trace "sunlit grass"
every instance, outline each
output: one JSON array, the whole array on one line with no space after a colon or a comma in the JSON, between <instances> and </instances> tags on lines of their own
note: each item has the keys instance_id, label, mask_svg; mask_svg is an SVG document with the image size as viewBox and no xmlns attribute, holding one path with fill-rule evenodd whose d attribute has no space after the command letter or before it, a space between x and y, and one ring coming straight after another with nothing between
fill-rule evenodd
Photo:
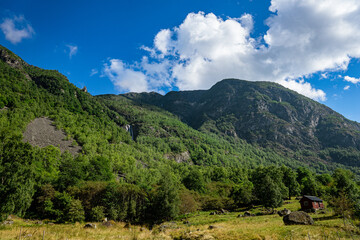
<instances>
[{"instance_id":1,"label":"sunlit grass","mask_svg":"<svg viewBox=\"0 0 360 240\"><path fill-rule=\"evenodd\" d=\"M168 226L164 228L157 226L150 230L141 226L130 226L130 228L125 228L125 223L115 223L110 227L103 226L101 223L97 223L97 229L83 229L84 224L47 224L39 225L32 221L26 221L18 218L14 218L14 225L0 226L0 240L10 240L19 239L20 230L21 228L21 239L28 239L41 240L45 231L44 239L49 240L83 240L127 239L131 240L142 239L225 239L233 240L244 239L350 239L359 239L357 227L346 224L346 226L341 218L334 217L330 210L325 213L319 214L311 214L315 221L315 224L310 226L296 225L286 226L277 214L251 217L236 217L242 212L234 212L223 215L209 215L211 212L201 212L192 214L186 220L190 223L186 224L181 220L163 224ZM292 200L290 204L284 205L281 209L285 207L293 211L298 210L299 206L298 201ZM257 207L251 211L254 213L261 211L261 207ZM209 230L210 225L215 227Z\"/></svg>"}]
</instances>

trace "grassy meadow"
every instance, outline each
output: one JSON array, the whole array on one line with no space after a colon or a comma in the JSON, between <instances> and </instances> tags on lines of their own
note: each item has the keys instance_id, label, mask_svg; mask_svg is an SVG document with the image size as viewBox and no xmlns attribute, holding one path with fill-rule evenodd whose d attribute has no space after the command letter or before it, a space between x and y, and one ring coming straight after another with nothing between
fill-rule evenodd
<instances>
[{"instance_id":1,"label":"grassy meadow","mask_svg":"<svg viewBox=\"0 0 360 240\"><path fill-rule=\"evenodd\" d=\"M97 223L97 229L83 229L84 223L66 224L39 224L34 220L25 220L15 217L11 217L15 224L9 225L2 225L0 228L0 240L21 239L29 239L39 240L43 239L52 240L79 240L84 239L88 240L125 239L133 240L138 239L195 239L199 240L222 239L231 239L235 240L240 239L360 239L358 228L354 227L359 223L354 223L346 222L345 227L343 219L333 216L332 212L328 210L324 213L311 214L316 224L309 226L297 225L285 226L282 220L277 214L269 215L246 217L237 217L244 212L233 212L222 215L210 215L210 212L200 212L189 215L185 218L155 226L152 230L142 226L124 226L127 224L120 222L112 222L112 226L106 227L101 223ZM294 211L299 209L299 202L293 199L278 209L286 208ZM249 212L255 214L261 211L261 207L256 207Z\"/></svg>"}]
</instances>

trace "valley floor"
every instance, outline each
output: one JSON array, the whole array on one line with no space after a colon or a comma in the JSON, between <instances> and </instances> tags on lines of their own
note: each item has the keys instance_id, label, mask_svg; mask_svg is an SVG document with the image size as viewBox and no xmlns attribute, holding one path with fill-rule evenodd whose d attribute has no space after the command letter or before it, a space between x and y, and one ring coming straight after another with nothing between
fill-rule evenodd
<instances>
[{"instance_id":1,"label":"valley floor","mask_svg":"<svg viewBox=\"0 0 360 240\"><path fill-rule=\"evenodd\" d=\"M311 214L316 223L310 226L298 225L285 226L282 220L277 214L260 216L246 217L237 217L241 212L234 212L221 215L210 215L210 212L201 212L193 214L185 219L171 222L167 222L155 227L151 230L141 226L125 226L125 223L114 223L109 227L105 226L101 223L96 223L97 229L84 229L84 224L42 224L42 222L25 220L13 217L14 224L0 226L0 240L18 239L51 240L80 240L84 239L88 240L125 239L133 240L138 239L192 239L200 240L223 239L231 239L235 240L242 239L312 239L360 239L359 229L347 221L344 227L344 220L335 216L329 211L326 213ZM284 205L281 209L286 208L294 211L299 209L298 201L293 200L289 203ZM262 209L256 208L251 212L255 214Z\"/></svg>"}]
</instances>

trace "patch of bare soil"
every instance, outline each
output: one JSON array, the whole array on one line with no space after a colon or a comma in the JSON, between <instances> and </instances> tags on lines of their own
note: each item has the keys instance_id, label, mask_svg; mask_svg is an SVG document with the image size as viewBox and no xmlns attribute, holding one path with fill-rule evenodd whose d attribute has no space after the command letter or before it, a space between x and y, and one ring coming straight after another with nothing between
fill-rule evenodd
<instances>
[{"instance_id":1,"label":"patch of bare soil","mask_svg":"<svg viewBox=\"0 0 360 240\"><path fill-rule=\"evenodd\" d=\"M61 152L69 151L72 155L76 155L81 151L81 147L77 145L74 146L73 143L74 140L70 139L71 140L66 140L66 134L61 130L57 130L54 125L53 121L45 117L37 118L28 124L26 130L23 135L23 141L29 143L33 146L37 146L42 148L51 145L55 146L60 148Z\"/></svg>"}]
</instances>

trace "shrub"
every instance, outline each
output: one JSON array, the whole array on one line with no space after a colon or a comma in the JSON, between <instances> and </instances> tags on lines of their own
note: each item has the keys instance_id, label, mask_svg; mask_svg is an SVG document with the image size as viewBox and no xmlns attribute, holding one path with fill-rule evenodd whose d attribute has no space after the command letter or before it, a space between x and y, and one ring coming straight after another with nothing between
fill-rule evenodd
<instances>
[{"instance_id":1,"label":"shrub","mask_svg":"<svg viewBox=\"0 0 360 240\"><path fill-rule=\"evenodd\" d=\"M193 212L197 211L200 207L200 205L198 201L196 200L200 197L199 196L196 192L193 191L183 190L180 193L180 214L184 214Z\"/></svg>"},{"instance_id":2,"label":"shrub","mask_svg":"<svg viewBox=\"0 0 360 240\"><path fill-rule=\"evenodd\" d=\"M67 220L71 222L83 222L85 219L85 214L84 209L82 205L80 200L72 200L70 204L69 210L67 216Z\"/></svg>"},{"instance_id":3,"label":"shrub","mask_svg":"<svg viewBox=\"0 0 360 240\"><path fill-rule=\"evenodd\" d=\"M93 221L99 222L103 220L105 217L104 210L106 209L102 206L97 206L93 208L92 207L90 214L90 220Z\"/></svg>"}]
</instances>

